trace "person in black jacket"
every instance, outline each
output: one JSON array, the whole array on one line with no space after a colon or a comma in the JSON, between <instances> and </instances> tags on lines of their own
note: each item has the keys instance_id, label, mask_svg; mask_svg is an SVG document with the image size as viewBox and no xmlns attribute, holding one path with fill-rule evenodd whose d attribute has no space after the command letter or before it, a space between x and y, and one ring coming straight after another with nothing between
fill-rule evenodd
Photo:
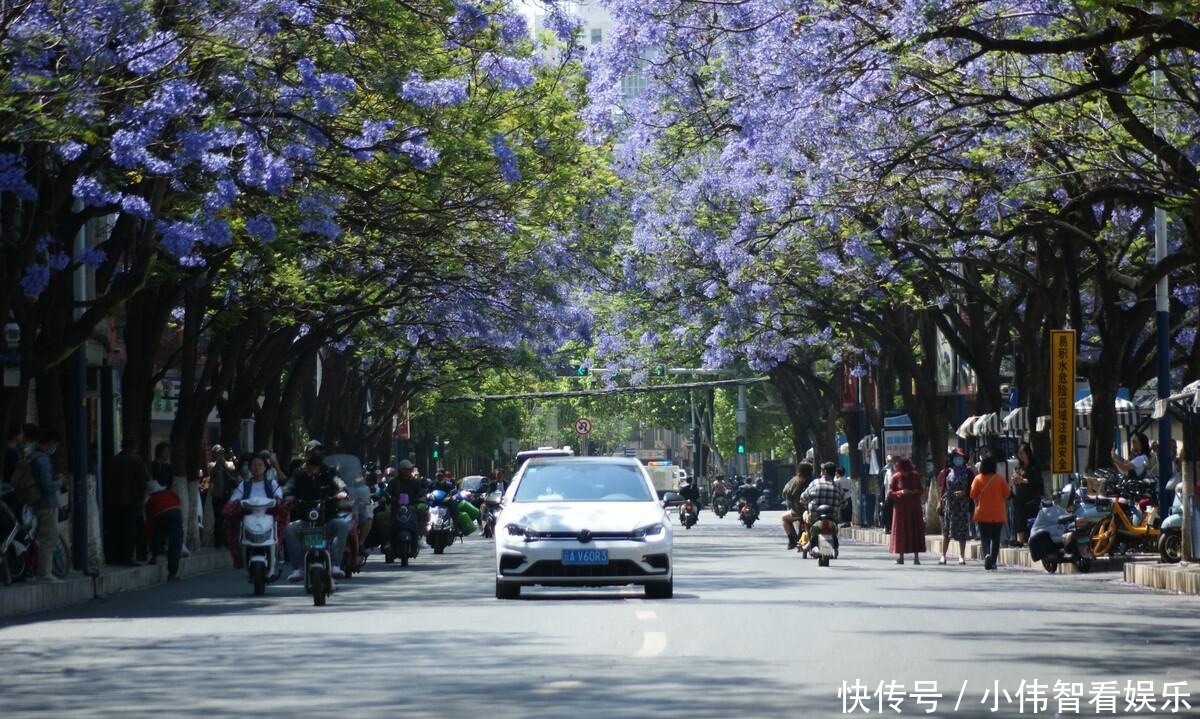
<instances>
[{"instance_id":1,"label":"person in black jacket","mask_svg":"<svg viewBox=\"0 0 1200 719\"><path fill-rule=\"evenodd\" d=\"M330 555L332 562L331 573L334 578L344 578L344 573L340 564L350 528L350 522L337 516L339 502L347 497L344 483L339 479L333 469L324 464L319 442L310 442L306 448L307 452L304 465L292 474L284 491L285 499L289 504L297 500L308 503L321 502L324 506L324 524L327 536L331 537ZM300 535L306 516L300 516L298 520L290 523L285 533L288 556L294 569L288 578L289 583L303 580L303 552Z\"/></svg>"}]
</instances>

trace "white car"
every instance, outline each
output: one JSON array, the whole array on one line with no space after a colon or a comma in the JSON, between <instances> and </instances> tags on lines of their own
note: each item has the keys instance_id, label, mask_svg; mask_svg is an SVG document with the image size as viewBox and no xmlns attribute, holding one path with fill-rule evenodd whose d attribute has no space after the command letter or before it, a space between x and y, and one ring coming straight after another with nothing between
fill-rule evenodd
<instances>
[{"instance_id":1,"label":"white car","mask_svg":"<svg viewBox=\"0 0 1200 719\"><path fill-rule=\"evenodd\" d=\"M673 591L672 532L668 517L644 468L636 458L536 458L526 463L506 491L504 506L496 524L496 597L503 599L518 598L522 585L575 586L643 585L648 598L671 598Z\"/></svg>"}]
</instances>

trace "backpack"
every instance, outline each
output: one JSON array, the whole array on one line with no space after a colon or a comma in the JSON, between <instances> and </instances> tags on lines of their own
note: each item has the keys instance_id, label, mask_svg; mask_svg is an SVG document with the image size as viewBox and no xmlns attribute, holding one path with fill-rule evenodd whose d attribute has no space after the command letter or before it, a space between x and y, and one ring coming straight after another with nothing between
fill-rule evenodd
<instances>
[{"instance_id":1,"label":"backpack","mask_svg":"<svg viewBox=\"0 0 1200 719\"><path fill-rule=\"evenodd\" d=\"M23 504L33 507L42 500L42 491L32 470L31 458L27 457L22 457L15 466L12 475L9 479L9 483L13 485L16 496Z\"/></svg>"}]
</instances>

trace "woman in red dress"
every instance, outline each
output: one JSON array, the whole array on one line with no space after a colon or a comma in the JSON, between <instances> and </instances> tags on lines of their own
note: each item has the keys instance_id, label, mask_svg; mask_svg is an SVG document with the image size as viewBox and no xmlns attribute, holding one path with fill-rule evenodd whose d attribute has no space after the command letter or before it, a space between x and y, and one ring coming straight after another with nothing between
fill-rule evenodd
<instances>
[{"instance_id":1,"label":"woman in red dress","mask_svg":"<svg viewBox=\"0 0 1200 719\"><path fill-rule=\"evenodd\" d=\"M921 477L911 459L904 457L896 461L896 470L890 479L889 495L893 502L892 531L890 537L890 551L898 555L897 564L904 564L904 554L912 552L914 556L914 564L919 564L919 553L926 551L922 496L923 492Z\"/></svg>"}]
</instances>

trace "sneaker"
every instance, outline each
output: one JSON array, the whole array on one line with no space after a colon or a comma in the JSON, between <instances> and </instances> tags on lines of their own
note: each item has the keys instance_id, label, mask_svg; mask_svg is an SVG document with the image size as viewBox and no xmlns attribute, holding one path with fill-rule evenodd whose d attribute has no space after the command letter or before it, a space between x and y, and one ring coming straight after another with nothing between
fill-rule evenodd
<instances>
[{"instance_id":1,"label":"sneaker","mask_svg":"<svg viewBox=\"0 0 1200 719\"><path fill-rule=\"evenodd\" d=\"M287 579L288 583L295 583L299 582L303 580L303 573L301 569L294 569L289 575Z\"/></svg>"},{"instance_id":2,"label":"sneaker","mask_svg":"<svg viewBox=\"0 0 1200 719\"><path fill-rule=\"evenodd\" d=\"M332 577L337 579L341 579L345 578L345 573L339 565L332 565L331 569L331 573Z\"/></svg>"},{"instance_id":3,"label":"sneaker","mask_svg":"<svg viewBox=\"0 0 1200 719\"><path fill-rule=\"evenodd\" d=\"M966 561L965 557L960 557L958 561L959 566L960 565L966 565Z\"/></svg>"},{"instance_id":4,"label":"sneaker","mask_svg":"<svg viewBox=\"0 0 1200 719\"><path fill-rule=\"evenodd\" d=\"M939 558L938 563L940 565L946 565L947 561L946 556L945 558L944 556Z\"/></svg>"},{"instance_id":5,"label":"sneaker","mask_svg":"<svg viewBox=\"0 0 1200 719\"><path fill-rule=\"evenodd\" d=\"M181 555L180 553L181 558L185 558L190 556L190 551L186 545L184 545L181 550Z\"/></svg>"}]
</instances>

